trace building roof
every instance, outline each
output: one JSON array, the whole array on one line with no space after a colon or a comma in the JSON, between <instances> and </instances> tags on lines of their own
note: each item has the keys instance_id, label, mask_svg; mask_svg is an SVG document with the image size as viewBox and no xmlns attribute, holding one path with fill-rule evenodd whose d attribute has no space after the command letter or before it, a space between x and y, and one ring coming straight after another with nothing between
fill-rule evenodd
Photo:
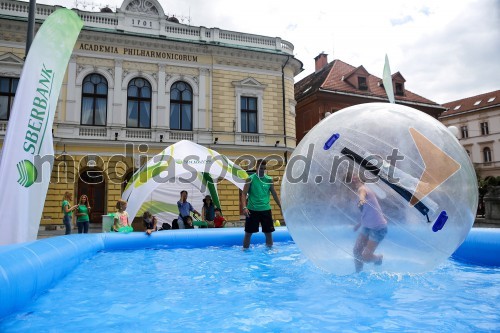
<instances>
[{"instance_id":1,"label":"building roof","mask_svg":"<svg viewBox=\"0 0 500 333\"><path fill-rule=\"evenodd\" d=\"M321 89L326 91L359 95L367 98L374 97L378 99L383 99L388 100L385 90L382 84L382 79L374 75L367 73L363 66L355 67L340 60L336 59L329 63L317 73L313 73L301 80L295 84L295 99L298 101L311 94L316 92ZM440 107L440 105L432 101L410 91L405 88L404 96L395 95L396 101L418 103L436 107ZM366 78L368 90L360 90L348 82L347 78L351 76L357 71L364 72L368 74ZM398 72L392 75L394 81L398 80L405 83L405 78Z\"/></svg>"},{"instance_id":2,"label":"building roof","mask_svg":"<svg viewBox=\"0 0 500 333\"><path fill-rule=\"evenodd\" d=\"M450 102L443 104L443 106L447 108L447 111L443 112L441 116L442 117L473 111L481 110L487 108L496 107L500 107L500 90L494 91L466 98Z\"/></svg>"}]
</instances>

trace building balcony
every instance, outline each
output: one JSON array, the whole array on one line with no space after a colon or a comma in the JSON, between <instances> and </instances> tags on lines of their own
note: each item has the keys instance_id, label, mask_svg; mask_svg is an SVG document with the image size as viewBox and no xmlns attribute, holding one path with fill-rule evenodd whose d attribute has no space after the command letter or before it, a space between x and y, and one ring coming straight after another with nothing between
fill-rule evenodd
<instances>
[{"instance_id":1,"label":"building balcony","mask_svg":"<svg viewBox=\"0 0 500 333\"><path fill-rule=\"evenodd\" d=\"M162 144L166 146L182 140L189 140L207 146L218 147L237 146L260 149L260 148L283 149L283 145L277 144L283 140L283 135L278 134L254 133L228 132L216 132L203 129L196 129L192 131L186 131L174 130L163 128L153 128L149 129L139 128L131 128L112 125L108 126L83 126L75 124L61 123L55 123L53 133L54 141L71 142L82 144L86 142L91 145L97 142L101 145L104 143L112 144L113 142L120 143ZM0 122L0 141L5 134L6 122ZM288 141L288 149L294 148L295 138L291 137L287 137Z\"/></svg>"},{"instance_id":2,"label":"building balcony","mask_svg":"<svg viewBox=\"0 0 500 333\"><path fill-rule=\"evenodd\" d=\"M473 163L474 167L478 170L493 169L500 169L500 161L493 161L491 162Z\"/></svg>"}]
</instances>

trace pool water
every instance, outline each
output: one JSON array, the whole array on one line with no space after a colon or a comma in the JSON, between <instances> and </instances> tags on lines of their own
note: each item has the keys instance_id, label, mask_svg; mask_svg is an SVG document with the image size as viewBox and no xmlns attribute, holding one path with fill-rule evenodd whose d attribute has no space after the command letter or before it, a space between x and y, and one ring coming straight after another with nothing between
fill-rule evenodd
<instances>
[{"instance_id":1,"label":"pool water","mask_svg":"<svg viewBox=\"0 0 500 333\"><path fill-rule=\"evenodd\" d=\"M245 252L239 247L191 249L149 249L130 251L100 252L80 265L55 286L21 311L5 318L0 324L0 332L248 332L455 332L500 332L500 269L465 265L451 260L446 262L432 272L421 274L362 273L345 276L330 275L316 268L300 251L294 243L279 243L271 249L258 245Z\"/></svg>"}]
</instances>

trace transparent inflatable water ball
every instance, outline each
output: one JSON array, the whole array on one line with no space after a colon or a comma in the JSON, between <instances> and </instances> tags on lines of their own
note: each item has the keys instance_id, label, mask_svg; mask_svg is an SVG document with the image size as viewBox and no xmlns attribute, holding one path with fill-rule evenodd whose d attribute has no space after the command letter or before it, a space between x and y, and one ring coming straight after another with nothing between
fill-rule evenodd
<instances>
[{"instance_id":1,"label":"transparent inflatable water ball","mask_svg":"<svg viewBox=\"0 0 500 333\"><path fill-rule=\"evenodd\" d=\"M407 273L429 271L447 259L465 239L474 221L478 199L476 175L469 157L452 132L436 119L413 108L387 103L370 103L348 107L329 116L316 125L302 140L290 158L281 187L282 206L286 224L296 244L317 266L331 273L348 274L362 270Z\"/></svg>"}]
</instances>

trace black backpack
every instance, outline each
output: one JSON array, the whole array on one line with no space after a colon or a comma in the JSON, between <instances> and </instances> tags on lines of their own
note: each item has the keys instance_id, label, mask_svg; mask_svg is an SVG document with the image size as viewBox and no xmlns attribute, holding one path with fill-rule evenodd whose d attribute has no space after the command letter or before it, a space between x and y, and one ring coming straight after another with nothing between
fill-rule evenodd
<instances>
[{"instance_id":1,"label":"black backpack","mask_svg":"<svg viewBox=\"0 0 500 333\"><path fill-rule=\"evenodd\" d=\"M170 230L172 228L171 225L165 222L165 223L162 224L161 230Z\"/></svg>"}]
</instances>

